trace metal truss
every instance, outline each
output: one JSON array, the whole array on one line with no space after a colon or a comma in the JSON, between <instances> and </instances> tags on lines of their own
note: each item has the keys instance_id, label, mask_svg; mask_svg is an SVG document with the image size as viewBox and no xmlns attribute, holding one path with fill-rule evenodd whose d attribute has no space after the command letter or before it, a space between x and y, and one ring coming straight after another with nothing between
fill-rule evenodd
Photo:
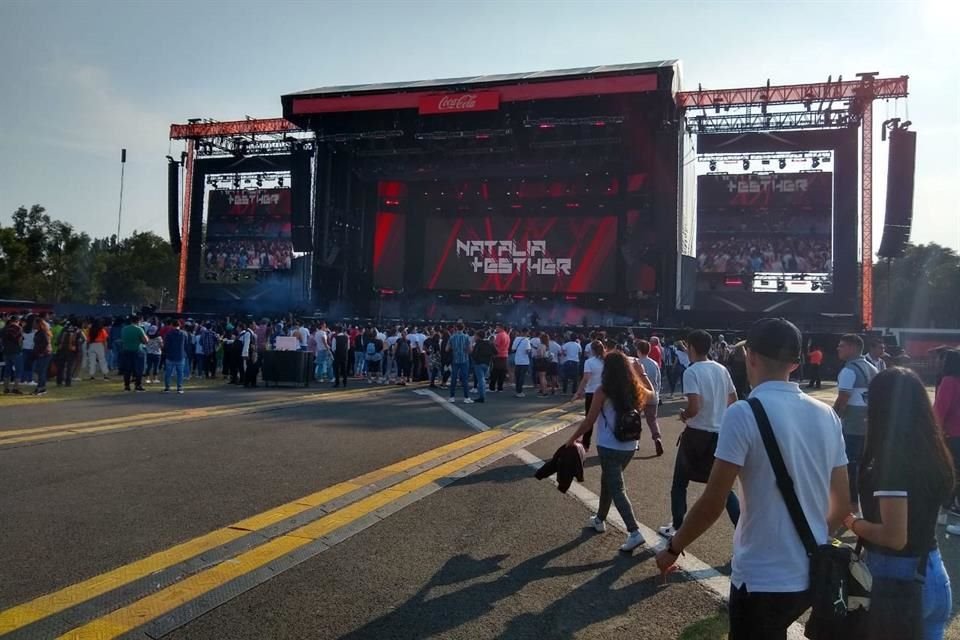
<instances>
[{"instance_id":1,"label":"metal truss","mask_svg":"<svg viewBox=\"0 0 960 640\"><path fill-rule=\"evenodd\" d=\"M680 92L676 94L676 102L679 109L745 106L768 104L811 104L817 102L825 103L863 98L866 91L870 92L870 99L900 98L908 96L908 75L895 78L876 78L871 74L859 74L866 76L860 80L843 82L840 78L834 82L771 86L768 81L767 86L716 90L703 90Z\"/></svg>"},{"instance_id":2,"label":"metal truss","mask_svg":"<svg viewBox=\"0 0 960 640\"><path fill-rule=\"evenodd\" d=\"M832 110L818 111L802 111L755 113L737 113L703 114L687 118L686 127L688 133L708 133L812 129L859 127L860 116L849 112Z\"/></svg>"}]
</instances>

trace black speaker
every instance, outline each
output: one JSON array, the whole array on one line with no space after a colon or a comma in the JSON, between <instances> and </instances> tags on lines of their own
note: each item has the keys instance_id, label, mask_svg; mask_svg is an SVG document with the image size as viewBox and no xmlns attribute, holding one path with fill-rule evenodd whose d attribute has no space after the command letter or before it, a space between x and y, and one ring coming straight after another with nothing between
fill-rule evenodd
<instances>
[{"instance_id":1,"label":"black speaker","mask_svg":"<svg viewBox=\"0 0 960 640\"><path fill-rule=\"evenodd\" d=\"M895 128L890 131L889 142L889 157L887 181L886 208L883 233L878 255L884 258L895 258L902 255L911 233L915 174L916 132L900 128Z\"/></svg>"},{"instance_id":2,"label":"black speaker","mask_svg":"<svg viewBox=\"0 0 960 640\"><path fill-rule=\"evenodd\" d=\"M311 210L312 193L311 166L312 152L301 149L295 149L291 154L291 208L292 236L293 250L301 252L309 252L313 250L313 240Z\"/></svg>"},{"instance_id":3,"label":"black speaker","mask_svg":"<svg viewBox=\"0 0 960 640\"><path fill-rule=\"evenodd\" d=\"M175 253L179 254L181 250L181 243L179 209L179 164L175 162L168 162L168 221L169 237L172 249Z\"/></svg>"}]
</instances>

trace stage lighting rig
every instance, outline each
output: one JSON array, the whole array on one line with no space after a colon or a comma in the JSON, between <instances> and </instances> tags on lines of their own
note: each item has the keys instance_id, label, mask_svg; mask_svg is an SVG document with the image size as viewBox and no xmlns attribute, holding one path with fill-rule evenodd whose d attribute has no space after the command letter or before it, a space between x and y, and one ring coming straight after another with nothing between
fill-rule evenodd
<instances>
[{"instance_id":1,"label":"stage lighting rig","mask_svg":"<svg viewBox=\"0 0 960 640\"><path fill-rule=\"evenodd\" d=\"M785 158L781 158L778 163L778 165L781 170L785 169L787 163Z\"/></svg>"},{"instance_id":2,"label":"stage lighting rig","mask_svg":"<svg viewBox=\"0 0 960 640\"><path fill-rule=\"evenodd\" d=\"M717 165L716 161L711 160L709 163L709 171L714 172L712 171L716 171L717 167Z\"/></svg>"},{"instance_id":3,"label":"stage lighting rig","mask_svg":"<svg viewBox=\"0 0 960 640\"><path fill-rule=\"evenodd\" d=\"M742 164L743 170L749 170L750 166L750 161L747 159L743 159Z\"/></svg>"}]
</instances>

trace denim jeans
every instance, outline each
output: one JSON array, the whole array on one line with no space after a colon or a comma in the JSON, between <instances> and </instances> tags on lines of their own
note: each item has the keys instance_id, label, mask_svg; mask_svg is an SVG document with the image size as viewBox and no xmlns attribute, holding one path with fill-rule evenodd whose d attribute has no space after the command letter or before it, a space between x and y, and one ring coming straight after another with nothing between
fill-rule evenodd
<instances>
[{"instance_id":1,"label":"denim jeans","mask_svg":"<svg viewBox=\"0 0 960 640\"><path fill-rule=\"evenodd\" d=\"M319 380L326 380L332 378L332 360L330 351L326 350L327 351L317 351L316 358L315 377Z\"/></svg>"},{"instance_id":2,"label":"denim jeans","mask_svg":"<svg viewBox=\"0 0 960 640\"><path fill-rule=\"evenodd\" d=\"M450 381L449 398L455 398L457 384L458 380L462 384L463 390L463 394L465 399L469 398L469 363L452 363L452 373Z\"/></svg>"},{"instance_id":3,"label":"denim jeans","mask_svg":"<svg viewBox=\"0 0 960 640\"><path fill-rule=\"evenodd\" d=\"M45 390L47 382L49 367L52 356L51 354L46 354L44 355L36 356L33 360L34 371L36 371L37 385L37 390Z\"/></svg>"},{"instance_id":4,"label":"denim jeans","mask_svg":"<svg viewBox=\"0 0 960 640\"><path fill-rule=\"evenodd\" d=\"M939 549L930 553L927 565L926 577L923 588L922 603L924 626L924 640L942 640L951 615L952 597L950 581L945 569ZM916 576L919 558L891 556L872 551L866 554L866 563L874 580L885 578L909 580Z\"/></svg>"},{"instance_id":5,"label":"denim jeans","mask_svg":"<svg viewBox=\"0 0 960 640\"><path fill-rule=\"evenodd\" d=\"M566 395L568 386L568 380L570 383L571 393L577 390L579 370L579 363L575 361L567 361L562 364L562 392Z\"/></svg>"},{"instance_id":6,"label":"denim jeans","mask_svg":"<svg viewBox=\"0 0 960 640\"><path fill-rule=\"evenodd\" d=\"M177 383L177 389L181 390L183 386L184 372L186 361L172 361L168 360L165 362L164 375L164 389L170 389L171 377L175 374Z\"/></svg>"},{"instance_id":7,"label":"denim jeans","mask_svg":"<svg viewBox=\"0 0 960 640\"><path fill-rule=\"evenodd\" d=\"M676 529L680 529L687 510L686 494L690 481L686 474L680 461L680 455L678 455L675 464L671 494L672 525ZM739 501L735 493L731 490L726 503L726 510L732 523L736 526L740 516L740 506Z\"/></svg>"},{"instance_id":8,"label":"denim jeans","mask_svg":"<svg viewBox=\"0 0 960 640\"><path fill-rule=\"evenodd\" d=\"M515 384L516 393L523 393L523 385L525 381L526 376L529 365L516 365L515 370L516 386Z\"/></svg>"},{"instance_id":9,"label":"denim jeans","mask_svg":"<svg viewBox=\"0 0 960 640\"><path fill-rule=\"evenodd\" d=\"M486 384L489 365L485 364L475 364L474 375L477 382L478 394L478 400L483 401L485 400Z\"/></svg>"},{"instance_id":10,"label":"denim jeans","mask_svg":"<svg viewBox=\"0 0 960 640\"><path fill-rule=\"evenodd\" d=\"M627 529L631 533L639 529L631 504L624 487L623 472L635 455L635 450L619 450L602 447L598 447L598 454L601 466L601 489L597 517L601 521L606 519L611 503L615 505Z\"/></svg>"},{"instance_id":11,"label":"denim jeans","mask_svg":"<svg viewBox=\"0 0 960 640\"><path fill-rule=\"evenodd\" d=\"M366 368L365 353L362 351L356 351L354 354L355 357L354 362L354 376L360 377L365 374Z\"/></svg>"},{"instance_id":12,"label":"denim jeans","mask_svg":"<svg viewBox=\"0 0 960 640\"><path fill-rule=\"evenodd\" d=\"M23 349L21 355L22 366L20 369L20 379L21 383L26 383L33 380L34 366L34 353L33 349Z\"/></svg>"}]
</instances>

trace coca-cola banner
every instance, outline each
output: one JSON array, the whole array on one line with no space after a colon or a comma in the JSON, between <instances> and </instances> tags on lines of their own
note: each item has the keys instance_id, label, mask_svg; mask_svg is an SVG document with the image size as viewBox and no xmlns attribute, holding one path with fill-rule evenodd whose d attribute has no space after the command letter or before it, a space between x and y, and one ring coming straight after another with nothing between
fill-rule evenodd
<instances>
[{"instance_id":1,"label":"coca-cola banner","mask_svg":"<svg viewBox=\"0 0 960 640\"><path fill-rule=\"evenodd\" d=\"M495 91L479 91L469 93L434 95L422 97L419 102L419 114L426 115L499 110L500 94Z\"/></svg>"}]
</instances>

